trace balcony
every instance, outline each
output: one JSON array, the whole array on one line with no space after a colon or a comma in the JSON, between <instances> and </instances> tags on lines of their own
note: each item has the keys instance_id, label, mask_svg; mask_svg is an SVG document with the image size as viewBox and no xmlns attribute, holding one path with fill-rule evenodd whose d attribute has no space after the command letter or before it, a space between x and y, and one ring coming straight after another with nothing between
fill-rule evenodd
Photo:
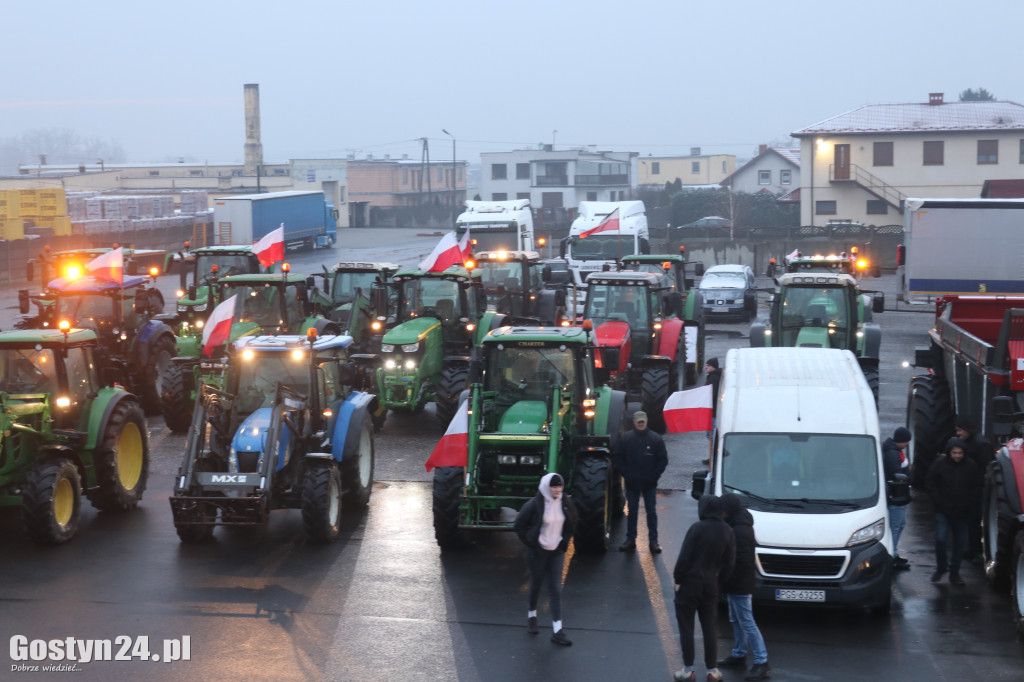
<instances>
[{"instance_id":1,"label":"balcony","mask_svg":"<svg viewBox=\"0 0 1024 682\"><path fill-rule=\"evenodd\" d=\"M628 185L628 174L620 174L614 175L602 174L600 175L574 175L575 185L603 186L616 185Z\"/></svg>"},{"instance_id":2,"label":"balcony","mask_svg":"<svg viewBox=\"0 0 1024 682\"><path fill-rule=\"evenodd\" d=\"M568 175L538 175L536 178L536 186L546 187L561 186L568 186Z\"/></svg>"}]
</instances>

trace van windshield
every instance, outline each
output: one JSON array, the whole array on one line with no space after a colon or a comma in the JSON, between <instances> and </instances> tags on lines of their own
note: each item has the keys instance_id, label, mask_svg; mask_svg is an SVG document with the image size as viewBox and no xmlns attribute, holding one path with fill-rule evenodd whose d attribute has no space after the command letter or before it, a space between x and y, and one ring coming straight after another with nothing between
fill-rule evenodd
<instances>
[{"instance_id":1,"label":"van windshield","mask_svg":"<svg viewBox=\"0 0 1024 682\"><path fill-rule=\"evenodd\" d=\"M725 436L721 472L723 491L739 493L750 507L761 510L801 512L811 507L824 513L837 513L875 506L880 493L877 448L875 438L863 435L827 434L730 433Z\"/></svg>"}]
</instances>

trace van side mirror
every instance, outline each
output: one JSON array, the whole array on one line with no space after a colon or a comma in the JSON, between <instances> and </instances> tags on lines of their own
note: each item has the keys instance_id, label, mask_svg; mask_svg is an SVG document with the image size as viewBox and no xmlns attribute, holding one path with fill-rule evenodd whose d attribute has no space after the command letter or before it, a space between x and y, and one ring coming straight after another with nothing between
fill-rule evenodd
<instances>
[{"instance_id":1,"label":"van side mirror","mask_svg":"<svg viewBox=\"0 0 1024 682\"><path fill-rule=\"evenodd\" d=\"M701 277L704 275L705 269L703 262L698 262L694 264L694 272L696 276Z\"/></svg>"},{"instance_id":2,"label":"van side mirror","mask_svg":"<svg viewBox=\"0 0 1024 682\"><path fill-rule=\"evenodd\" d=\"M567 239L562 239L559 244L559 257L564 259L566 254Z\"/></svg>"},{"instance_id":3,"label":"van side mirror","mask_svg":"<svg viewBox=\"0 0 1024 682\"><path fill-rule=\"evenodd\" d=\"M541 271L541 278L542 282L547 283L551 282L552 274L552 269L550 265L545 265Z\"/></svg>"},{"instance_id":4,"label":"van side mirror","mask_svg":"<svg viewBox=\"0 0 1024 682\"><path fill-rule=\"evenodd\" d=\"M695 499L699 500L705 493L709 471L705 470L694 471L692 478L692 483L691 496Z\"/></svg>"},{"instance_id":5,"label":"van side mirror","mask_svg":"<svg viewBox=\"0 0 1024 682\"><path fill-rule=\"evenodd\" d=\"M911 501L909 477L901 472L893 475L893 480L887 481L886 485L887 491L887 500L890 505L899 506L907 505Z\"/></svg>"},{"instance_id":6,"label":"van side mirror","mask_svg":"<svg viewBox=\"0 0 1024 682\"><path fill-rule=\"evenodd\" d=\"M605 346L599 348L602 367L610 371L619 369L620 363L620 347L615 347Z\"/></svg>"}]
</instances>

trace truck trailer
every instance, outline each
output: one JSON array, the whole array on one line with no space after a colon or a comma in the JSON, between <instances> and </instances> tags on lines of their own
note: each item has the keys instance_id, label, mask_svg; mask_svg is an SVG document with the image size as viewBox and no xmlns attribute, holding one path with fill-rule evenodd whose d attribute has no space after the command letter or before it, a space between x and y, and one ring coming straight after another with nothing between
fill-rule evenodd
<instances>
[{"instance_id":1,"label":"truck trailer","mask_svg":"<svg viewBox=\"0 0 1024 682\"><path fill-rule=\"evenodd\" d=\"M222 245L252 244L279 227L284 226L286 250L332 247L336 240L336 226L337 212L332 203L327 201L323 192L315 191L287 191L271 193L216 198L214 210L214 244Z\"/></svg>"},{"instance_id":2,"label":"truck trailer","mask_svg":"<svg viewBox=\"0 0 1024 682\"><path fill-rule=\"evenodd\" d=\"M466 201L466 210L456 219L456 235L461 240L466 231L469 230L474 252L483 251L531 251L535 249L532 213L528 199L500 201Z\"/></svg>"}]
</instances>

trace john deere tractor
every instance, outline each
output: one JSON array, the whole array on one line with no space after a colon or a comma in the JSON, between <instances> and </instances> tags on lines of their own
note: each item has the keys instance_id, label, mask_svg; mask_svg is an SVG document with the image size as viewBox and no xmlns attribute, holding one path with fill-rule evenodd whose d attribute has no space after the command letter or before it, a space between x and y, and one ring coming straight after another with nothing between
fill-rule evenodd
<instances>
[{"instance_id":1,"label":"john deere tractor","mask_svg":"<svg viewBox=\"0 0 1024 682\"><path fill-rule=\"evenodd\" d=\"M0 332L0 483L0 506L20 506L23 525L31 540L43 544L57 544L69 540L78 528L82 493L100 510L120 511L134 508L144 495L149 467L148 433L144 414L136 398L114 383L112 373L98 371L96 331L78 329L63 331L54 329Z\"/></svg>"},{"instance_id":2,"label":"john deere tractor","mask_svg":"<svg viewBox=\"0 0 1024 682\"><path fill-rule=\"evenodd\" d=\"M750 342L752 347L810 347L848 349L854 352L877 401L879 382L879 352L881 337L881 327L872 321L872 314L884 311L884 293L859 290L855 278L848 274L810 273L786 273L777 279L778 289L772 302L769 318L757 320L750 328Z\"/></svg>"},{"instance_id":3,"label":"john deere tractor","mask_svg":"<svg viewBox=\"0 0 1024 682\"><path fill-rule=\"evenodd\" d=\"M287 264L283 264L283 273L251 274L227 276L210 282L216 287L211 299L222 302L233 296L238 295L229 341L233 341L245 336L287 334L303 334L312 327L320 334L337 334L341 332L339 325L321 315L319 305L308 300L311 279L289 274ZM168 428L175 432L183 433L188 429L197 391L203 381L217 385L220 380L218 371L208 372L200 359L202 337L200 326L197 333L179 336L175 356L167 368L162 384L161 410Z\"/></svg>"},{"instance_id":4,"label":"john deere tractor","mask_svg":"<svg viewBox=\"0 0 1024 682\"><path fill-rule=\"evenodd\" d=\"M189 243L185 242L185 251L168 254L164 270L168 274L177 273L180 279L176 311L179 322L183 324L182 336L188 335L190 329L199 328L219 301L210 298L210 292L216 290L215 282L222 277L244 274L258 274L270 271L261 266L258 258L250 246L240 245L209 246L189 250Z\"/></svg>"},{"instance_id":5,"label":"john deere tractor","mask_svg":"<svg viewBox=\"0 0 1024 682\"><path fill-rule=\"evenodd\" d=\"M221 389L203 383L193 414L185 452L170 501L176 529L182 542L198 542L210 538L216 525L261 525L266 523L271 509L300 509L305 533L312 542L323 543L338 539L342 507L365 508L371 496L374 464L374 443L370 413L377 398L356 388L370 383L370 376L348 356L351 336L317 336L313 330L306 336L249 336L235 342L222 362L224 383Z\"/></svg>"},{"instance_id":6,"label":"john deere tractor","mask_svg":"<svg viewBox=\"0 0 1024 682\"><path fill-rule=\"evenodd\" d=\"M144 409L151 414L159 412L164 377L175 351L175 338L171 328L156 314L150 277L125 275L121 284L86 276L73 278L69 275L52 280L42 294L50 301L47 319L28 317L23 320L49 329L64 320L73 328L88 329L95 332L99 342L96 357L101 369L111 368L120 382L138 396ZM27 292L19 292L20 311L24 315L29 312L30 302Z\"/></svg>"},{"instance_id":7,"label":"john deere tractor","mask_svg":"<svg viewBox=\"0 0 1024 682\"><path fill-rule=\"evenodd\" d=\"M537 493L538 482L546 473L557 472L566 480L566 488L580 511L574 546L581 551L604 551L608 546L613 513L622 509L621 480L613 469L613 455L625 420L626 394L601 385L595 374L596 347L588 324L585 328L535 327L504 327L491 332L483 339L468 399L468 443L465 466L436 467L433 475L433 517L436 540L442 549L455 548L465 543L464 530L511 530L514 516L502 509L517 510Z\"/></svg>"},{"instance_id":8,"label":"john deere tractor","mask_svg":"<svg viewBox=\"0 0 1024 682\"><path fill-rule=\"evenodd\" d=\"M313 276L323 278L322 289L316 288L310 292L310 298L321 306L328 318L337 323L344 333L353 337L356 349L366 353L379 352L381 339L385 331L386 321L393 307L390 297L377 294L384 289L391 276L400 268L397 264L386 262L361 262L348 261L337 263L329 272L325 267L323 272Z\"/></svg>"},{"instance_id":9,"label":"john deere tractor","mask_svg":"<svg viewBox=\"0 0 1024 682\"><path fill-rule=\"evenodd\" d=\"M541 263L538 253L530 251L484 251L474 254L475 267L480 273L487 299L487 308L505 315L513 324L528 325L558 325L567 318L565 289L546 288L543 273L545 264Z\"/></svg>"},{"instance_id":10,"label":"john deere tractor","mask_svg":"<svg viewBox=\"0 0 1024 682\"><path fill-rule=\"evenodd\" d=\"M627 392L631 400L637 400L648 414L651 428L661 431L665 428L662 409L670 394L692 384L695 377L687 372L687 344L681 292L668 288L660 274L628 271L592 273L587 276L588 291L583 317L593 322L596 342L602 348L617 349L619 353L607 356L613 364L605 368L611 373L611 386Z\"/></svg>"},{"instance_id":11,"label":"john deere tractor","mask_svg":"<svg viewBox=\"0 0 1024 682\"><path fill-rule=\"evenodd\" d=\"M377 382L382 410L420 411L428 402L435 402L437 416L442 425L447 426L458 407L460 393L467 387L470 360L474 345L491 329L503 324L504 316L487 309L480 273L458 266L452 266L442 272L426 272L416 269L397 272L389 285L396 292L397 302L395 314L388 322L393 325L382 338L380 359L382 363L377 372ZM383 412L376 418L382 424Z\"/></svg>"}]
</instances>

